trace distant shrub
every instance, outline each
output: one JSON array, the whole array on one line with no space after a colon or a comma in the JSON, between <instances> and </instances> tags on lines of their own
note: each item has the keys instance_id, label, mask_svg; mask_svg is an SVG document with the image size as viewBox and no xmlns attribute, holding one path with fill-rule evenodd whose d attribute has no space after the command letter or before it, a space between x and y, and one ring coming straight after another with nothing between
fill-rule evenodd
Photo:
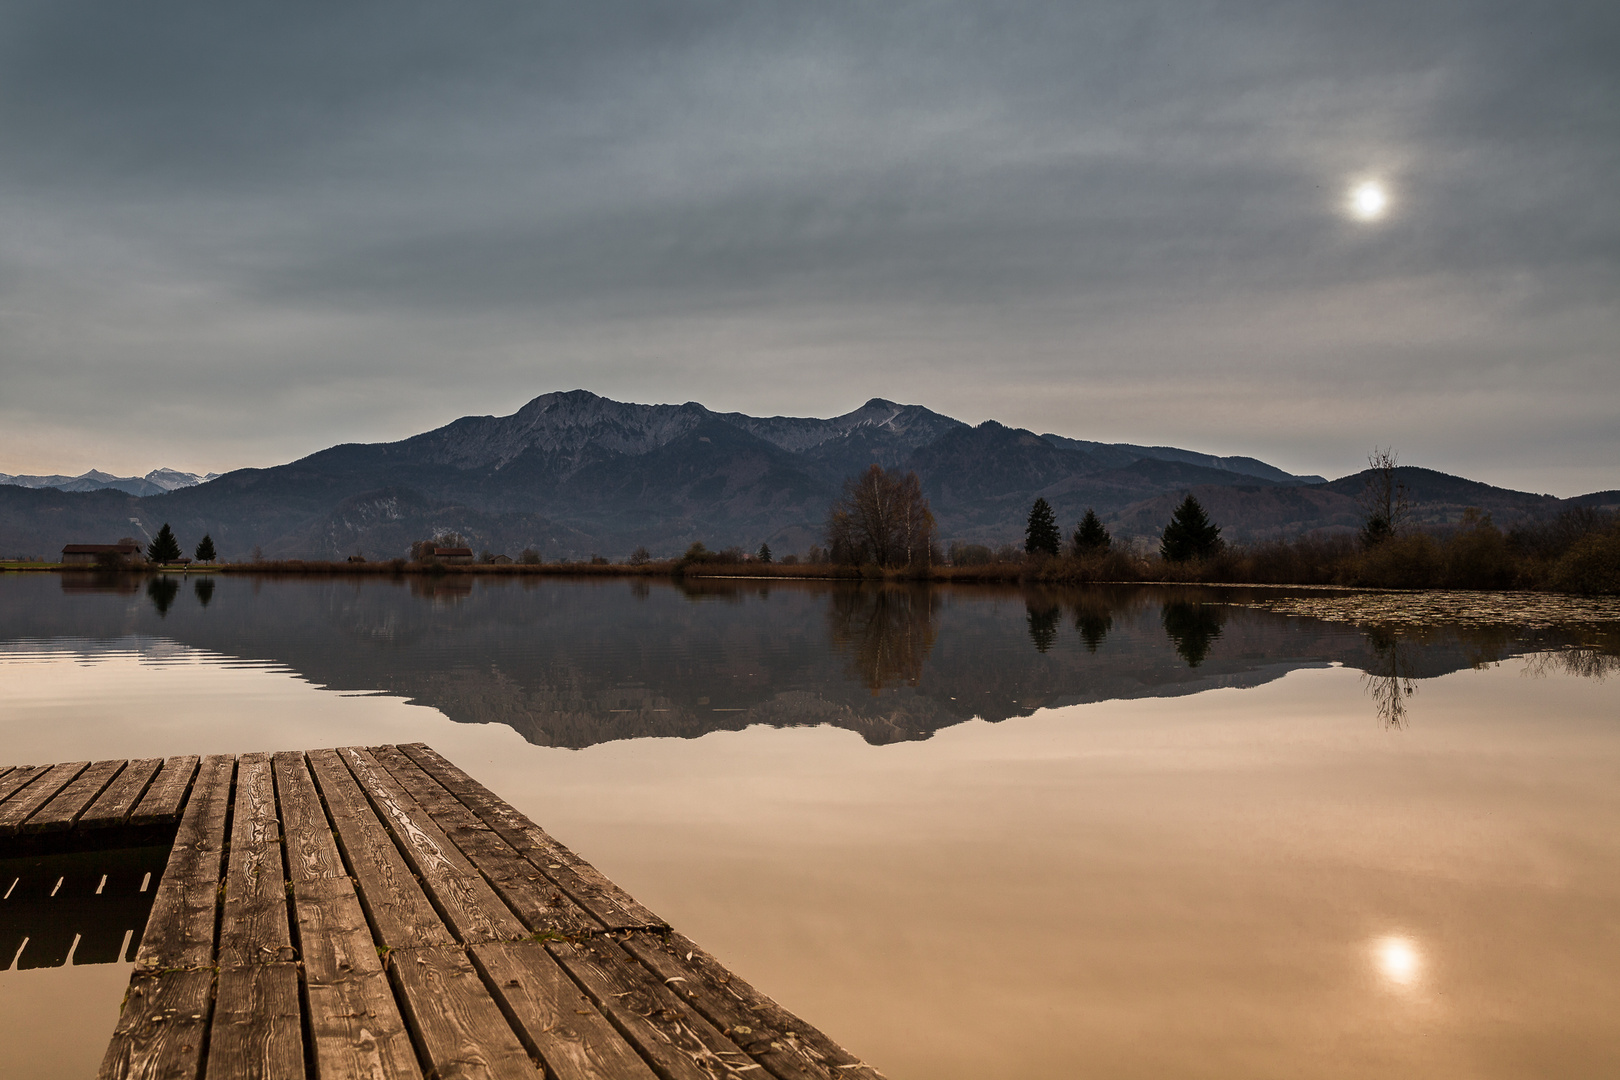
<instances>
[{"instance_id":1,"label":"distant shrub","mask_svg":"<svg viewBox=\"0 0 1620 1080\"><path fill-rule=\"evenodd\" d=\"M1312 535L1289 541L1271 541L1243 550L1238 577L1245 582L1260 584L1331 584L1337 579L1346 564L1353 561L1357 551L1357 542L1349 536Z\"/></svg>"},{"instance_id":2,"label":"distant shrub","mask_svg":"<svg viewBox=\"0 0 1620 1080\"><path fill-rule=\"evenodd\" d=\"M1553 569L1552 586L1562 591L1590 594L1620 594L1620 526L1602 533L1587 536L1575 542Z\"/></svg>"},{"instance_id":3,"label":"distant shrub","mask_svg":"<svg viewBox=\"0 0 1620 1080\"><path fill-rule=\"evenodd\" d=\"M517 561L522 564L527 565L536 565L540 564L542 560L540 554L532 548L525 548L520 554Z\"/></svg>"},{"instance_id":4,"label":"distant shrub","mask_svg":"<svg viewBox=\"0 0 1620 1080\"><path fill-rule=\"evenodd\" d=\"M952 566L971 566L988 564L995 561L995 555L989 547L981 544L970 544L952 543L949 549L949 559Z\"/></svg>"},{"instance_id":5,"label":"distant shrub","mask_svg":"<svg viewBox=\"0 0 1620 1080\"><path fill-rule=\"evenodd\" d=\"M781 566L794 566L799 564L799 555L792 553L784 555L779 561Z\"/></svg>"},{"instance_id":6,"label":"distant shrub","mask_svg":"<svg viewBox=\"0 0 1620 1080\"><path fill-rule=\"evenodd\" d=\"M1022 562L1025 554L1021 547L1009 543L998 546L995 550L993 561L1007 563L1017 563Z\"/></svg>"},{"instance_id":7,"label":"distant shrub","mask_svg":"<svg viewBox=\"0 0 1620 1080\"><path fill-rule=\"evenodd\" d=\"M1434 538L1426 534L1416 533L1389 539L1369 550L1357 561L1351 574L1353 584L1387 588L1431 588L1440 581L1443 565L1442 549Z\"/></svg>"},{"instance_id":8,"label":"distant shrub","mask_svg":"<svg viewBox=\"0 0 1620 1080\"><path fill-rule=\"evenodd\" d=\"M1470 589L1496 589L1512 587L1518 574L1518 568L1506 536L1494 526L1489 515L1471 509L1465 512L1461 526L1444 544L1444 583L1447 587Z\"/></svg>"},{"instance_id":9,"label":"distant shrub","mask_svg":"<svg viewBox=\"0 0 1620 1080\"><path fill-rule=\"evenodd\" d=\"M602 555L593 553L590 557L589 562L590 565L601 566L609 565L609 560Z\"/></svg>"},{"instance_id":10,"label":"distant shrub","mask_svg":"<svg viewBox=\"0 0 1620 1080\"><path fill-rule=\"evenodd\" d=\"M651 556L649 550L644 546L638 546L633 551L627 561L630 566L641 566L651 561Z\"/></svg>"}]
</instances>

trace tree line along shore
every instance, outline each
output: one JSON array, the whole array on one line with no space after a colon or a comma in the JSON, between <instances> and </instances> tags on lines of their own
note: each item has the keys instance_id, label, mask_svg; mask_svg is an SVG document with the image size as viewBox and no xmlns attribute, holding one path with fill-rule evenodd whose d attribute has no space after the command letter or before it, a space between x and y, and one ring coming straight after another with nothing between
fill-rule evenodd
<instances>
[{"instance_id":1,"label":"tree line along shore","mask_svg":"<svg viewBox=\"0 0 1620 1080\"><path fill-rule=\"evenodd\" d=\"M1046 499L1038 498L1028 513L1023 545L954 543L943 548L916 476L875 466L847 479L828 516L824 541L803 553L776 554L764 543L754 552L735 547L714 551L696 541L678 558L654 558L643 546L618 563L596 555L585 561L546 561L531 548L514 559L485 550L475 554L464 537L451 533L413 544L408 557L371 562L357 555L342 561L254 559L216 563L213 541L205 535L195 548L196 562L182 558L177 540L166 523L145 551L146 561L102 553L93 565L0 563L6 569L86 569L104 572L207 569L225 573L646 576L731 577L1072 584L1146 582L1364 587L1396 589L1543 590L1589 594L1620 594L1620 515L1599 510L1569 510L1556 518L1500 529L1487 514L1469 510L1456 525L1441 528L1412 526L1405 492L1396 480L1394 455L1384 450L1369 457L1373 467L1362 502L1366 517L1359 533L1316 534L1249 544L1227 543L1196 499L1189 493L1164 527L1157 546L1116 542L1090 508L1066 536Z\"/></svg>"}]
</instances>

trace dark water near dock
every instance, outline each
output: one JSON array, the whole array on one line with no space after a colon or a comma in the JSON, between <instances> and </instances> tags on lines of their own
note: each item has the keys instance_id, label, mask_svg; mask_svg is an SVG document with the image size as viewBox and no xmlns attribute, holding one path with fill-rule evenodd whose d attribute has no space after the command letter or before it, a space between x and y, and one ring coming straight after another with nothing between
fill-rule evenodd
<instances>
[{"instance_id":1,"label":"dark water near dock","mask_svg":"<svg viewBox=\"0 0 1620 1080\"><path fill-rule=\"evenodd\" d=\"M639 580L134 578L35 574L0 577L0 723L7 764L425 740L483 780L756 984L894 1077L1067 1075L1148 1076L1600 1075L1620 1070L1620 859L1620 610L1556 600L1163 588L1019 590L709 580L684 586ZM48 1061L89 1039L91 1070L122 995L122 963L0 972L0 1035L13 1060ZM44 1022L45 979L74 977L117 986L108 1002Z\"/></svg>"}]
</instances>

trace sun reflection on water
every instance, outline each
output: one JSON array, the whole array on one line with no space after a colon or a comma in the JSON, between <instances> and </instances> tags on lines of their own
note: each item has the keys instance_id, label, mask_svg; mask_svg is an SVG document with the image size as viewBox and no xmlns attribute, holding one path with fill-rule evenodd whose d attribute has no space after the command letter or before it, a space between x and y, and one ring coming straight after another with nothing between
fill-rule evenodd
<instances>
[{"instance_id":1,"label":"sun reflection on water","mask_svg":"<svg viewBox=\"0 0 1620 1080\"><path fill-rule=\"evenodd\" d=\"M1374 952L1378 970L1386 980L1399 986L1409 986L1417 980L1421 966L1421 958L1415 943L1409 938L1401 936L1386 936L1375 943Z\"/></svg>"}]
</instances>

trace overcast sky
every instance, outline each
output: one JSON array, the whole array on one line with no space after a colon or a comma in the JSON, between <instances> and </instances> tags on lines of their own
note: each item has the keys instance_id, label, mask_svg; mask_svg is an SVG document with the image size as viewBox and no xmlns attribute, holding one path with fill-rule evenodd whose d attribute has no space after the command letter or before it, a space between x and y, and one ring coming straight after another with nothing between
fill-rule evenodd
<instances>
[{"instance_id":1,"label":"overcast sky","mask_svg":"<svg viewBox=\"0 0 1620 1080\"><path fill-rule=\"evenodd\" d=\"M50 1L0 7L0 472L217 470L287 461L338 442L401 438L466 414L506 414L542 392L580 388L639 403L688 401L759 414L835 415L875 395L1072 437L1179 445L1336 477L1359 469L1373 446L1395 446L1402 461L1561 496L1620 485L1620 4L1470 0L1049 3L791 3L85 4Z\"/></svg>"}]
</instances>

